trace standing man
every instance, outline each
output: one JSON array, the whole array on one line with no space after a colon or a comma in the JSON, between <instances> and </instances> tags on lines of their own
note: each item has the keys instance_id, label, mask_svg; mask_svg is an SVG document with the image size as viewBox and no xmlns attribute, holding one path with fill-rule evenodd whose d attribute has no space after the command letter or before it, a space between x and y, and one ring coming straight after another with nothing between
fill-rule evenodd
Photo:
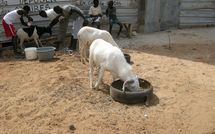
<instances>
[{"instance_id":1,"label":"standing man","mask_svg":"<svg viewBox=\"0 0 215 134\"><path fill-rule=\"evenodd\" d=\"M17 40L16 31L13 23L18 19L20 19L20 20L22 24L22 25L27 26L28 26L28 23L24 22L23 16L24 18L24 16L28 18L28 22L34 21L33 20L29 15L28 17L29 10L30 12L30 7L27 5L26 4L23 8L17 9L14 10L9 12L3 17L2 22L3 27L5 32L6 37L12 37L12 41L15 54L16 52L17 54Z\"/></svg>"},{"instance_id":2,"label":"standing man","mask_svg":"<svg viewBox=\"0 0 215 134\"><path fill-rule=\"evenodd\" d=\"M65 44L66 35L69 22L69 19L73 19L74 20L78 18L79 16L83 18L85 21L85 18L82 10L77 7L73 5L66 5L61 7L60 6L56 6L52 9L51 9L44 11L44 10L39 12L39 14L40 16L50 18L48 19L52 22L48 25L51 27L52 27L58 23L59 23L58 36L57 43L56 41L57 49L62 49L67 47L69 46Z\"/></svg>"},{"instance_id":3,"label":"standing man","mask_svg":"<svg viewBox=\"0 0 215 134\"><path fill-rule=\"evenodd\" d=\"M72 29L71 42L71 46L68 48L71 49L73 51L77 51L78 47L77 49L78 45L77 47L77 42L78 38L77 40L77 34L82 27L87 25L88 23L88 21L83 19L82 17L79 17L73 21L73 29L72 27L73 31Z\"/></svg>"},{"instance_id":4,"label":"standing man","mask_svg":"<svg viewBox=\"0 0 215 134\"><path fill-rule=\"evenodd\" d=\"M93 3L94 5L90 7L89 12L89 16L90 16L89 20L92 25L94 25L94 23L99 30L100 28L101 23L100 25L100 23L102 15L101 5L100 7L99 2L99 0L93 0Z\"/></svg>"}]
</instances>

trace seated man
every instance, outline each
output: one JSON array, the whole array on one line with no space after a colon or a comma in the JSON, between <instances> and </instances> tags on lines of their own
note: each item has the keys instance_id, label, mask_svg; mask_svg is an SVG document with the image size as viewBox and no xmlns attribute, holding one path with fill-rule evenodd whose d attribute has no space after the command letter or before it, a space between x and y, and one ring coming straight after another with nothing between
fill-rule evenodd
<instances>
[{"instance_id":1,"label":"seated man","mask_svg":"<svg viewBox=\"0 0 215 134\"><path fill-rule=\"evenodd\" d=\"M109 26L110 24L109 29L110 34L112 32L112 28L113 24L117 24L121 27L120 28L118 32L117 37L119 36L122 30L123 25L122 24L118 19L116 15L116 8L112 5L114 4L112 0L108 2L108 8L106 10L106 15L109 19Z\"/></svg>"},{"instance_id":2,"label":"seated man","mask_svg":"<svg viewBox=\"0 0 215 134\"><path fill-rule=\"evenodd\" d=\"M93 3L94 5L90 7L89 12L89 17L90 15L89 22L90 24L95 25L96 25L97 28L100 29L100 23L102 15L102 11L100 5L99 4L99 0L93 0Z\"/></svg>"}]
</instances>

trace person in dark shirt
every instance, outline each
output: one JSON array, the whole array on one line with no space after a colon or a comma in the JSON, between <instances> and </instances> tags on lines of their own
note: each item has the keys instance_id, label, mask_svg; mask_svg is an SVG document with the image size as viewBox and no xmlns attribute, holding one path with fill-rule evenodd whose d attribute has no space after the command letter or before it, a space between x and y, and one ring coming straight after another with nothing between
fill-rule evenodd
<instances>
[{"instance_id":1,"label":"person in dark shirt","mask_svg":"<svg viewBox=\"0 0 215 134\"><path fill-rule=\"evenodd\" d=\"M106 15L109 19L109 32L111 33L112 32L112 28L113 24L118 24L120 27L118 32L117 37L119 36L122 30L123 25L122 24L118 19L116 15L116 9L113 4L115 3L111 0L108 2L108 8L106 10Z\"/></svg>"}]
</instances>

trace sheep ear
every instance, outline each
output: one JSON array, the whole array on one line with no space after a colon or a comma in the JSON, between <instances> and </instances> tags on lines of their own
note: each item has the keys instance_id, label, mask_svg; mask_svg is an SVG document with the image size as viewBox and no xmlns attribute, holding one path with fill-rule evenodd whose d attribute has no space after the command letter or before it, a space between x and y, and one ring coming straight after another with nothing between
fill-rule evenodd
<instances>
[{"instance_id":1,"label":"sheep ear","mask_svg":"<svg viewBox=\"0 0 215 134\"><path fill-rule=\"evenodd\" d=\"M126 80L123 84L122 90L125 94L125 87L126 87L129 80Z\"/></svg>"},{"instance_id":2,"label":"sheep ear","mask_svg":"<svg viewBox=\"0 0 215 134\"><path fill-rule=\"evenodd\" d=\"M126 80L123 84L123 88L122 89L125 94L125 87L129 84L134 83L134 80L132 79L130 80Z\"/></svg>"}]
</instances>

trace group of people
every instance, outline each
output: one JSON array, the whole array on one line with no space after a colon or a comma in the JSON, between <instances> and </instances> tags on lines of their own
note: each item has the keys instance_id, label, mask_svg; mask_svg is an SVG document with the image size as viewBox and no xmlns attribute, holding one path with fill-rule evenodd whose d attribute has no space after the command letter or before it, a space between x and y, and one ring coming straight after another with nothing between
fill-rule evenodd
<instances>
[{"instance_id":1,"label":"group of people","mask_svg":"<svg viewBox=\"0 0 215 134\"><path fill-rule=\"evenodd\" d=\"M118 37L121 32L123 27L122 23L118 20L116 13L116 7L114 7L114 3L113 0L111 0L108 2L108 6L105 12L105 13L109 20L109 31L111 34L112 30L113 24L118 24L120 28L119 29L118 33L117 34ZM93 3L94 5L90 7L89 12L89 18L90 16L89 20L90 24L95 24L98 29L100 29L100 23L102 15L102 10L99 4L99 0L94 0Z\"/></svg>"},{"instance_id":2,"label":"group of people","mask_svg":"<svg viewBox=\"0 0 215 134\"><path fill-rule=\"evenodd\" d=\"M95 25L98 29L100 29L102 14L102 10L100 5L99 4L99 0L93 0L93 5L90 7L89 12L89 17L86 17L81 9L76 6L72 5L56 6L51 9L39 11L39 15L42 17L47 18L49 19L49 23L48 27L52 28L54 25L59 24L58 34L56 44L57 49L61 49L69 47L70 50L76 51L77 41L77 34L81 27L85 26L89 24L91 25ZM26 5L22 7L24 8L16 9L14 10L9 12L3 17L2 22L3 27L5 31L5 35L8 37L12 37L12 41L14 48L14 52L17 52L17 43L16 30L13 23L18 19L20 19L22 25L26 26L30 26L30 25L33 20L29 15L28 15L30 11L30 6ZM108 7L106 10L106 15L109 19L109 25L110 23L109 31L111 34L113 24L118 24L120 27L118 34L118 37L122 29L122 25L116 16L116 9L113 5L115 3L111 0L108 3ZM70 18L71 19L73 20L73 26L72 31L71 42L70 46L66 45L65 44L65 40L68 26ZM25 16L28 20L28 22L23 21Z\"/></svg>"}]
</instances>

